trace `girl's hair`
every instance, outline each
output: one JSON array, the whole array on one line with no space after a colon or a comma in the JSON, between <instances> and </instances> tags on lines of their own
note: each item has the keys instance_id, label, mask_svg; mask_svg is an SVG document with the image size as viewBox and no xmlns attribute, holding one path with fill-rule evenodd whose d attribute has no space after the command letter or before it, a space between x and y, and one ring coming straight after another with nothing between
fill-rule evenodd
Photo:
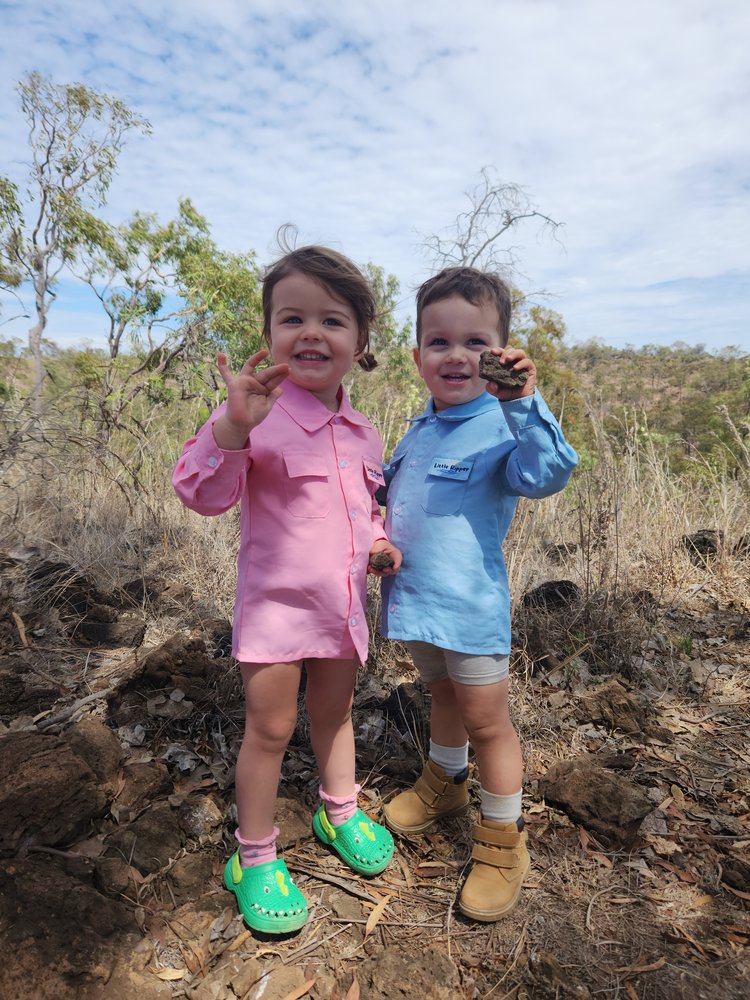
<instances>
[{"instance_id":1,"label":"girl's hair","mask_svg":"<svg viewBox=\"0 0 750 1000\"><path fill-rule=\"evenodd\" d=\"M280 280L292 274L301 274L315 281L350 306L354 313L358 329L357 350L363 352L358 364L366 371L371 371L378 363L369 351L370 330L376 320L376 303L371 285L355 264L345 256L329 248L311 245L289 251L267 270L262 280L263 335L270 346L270 325L273 290Z\"/></svg>"},{"instance_id":2,"label":"girl's hair","mask_svg":"<svg viewBox=\"0 0 750 1000\"><path fill-rule=\"evenodd\" d=\"M475 306L488 302L496 307L498 315L498 331L502 345L508 344L512 306L512 291L507 282L497 274L490 272L483 272L471 267L459 266L445 269L424 282L418 290L416 299L417 311L416 336L418 345L421 345L421 320L423 310L432 303L455 296L459 296Z\"/></svg>"}]
</instances>

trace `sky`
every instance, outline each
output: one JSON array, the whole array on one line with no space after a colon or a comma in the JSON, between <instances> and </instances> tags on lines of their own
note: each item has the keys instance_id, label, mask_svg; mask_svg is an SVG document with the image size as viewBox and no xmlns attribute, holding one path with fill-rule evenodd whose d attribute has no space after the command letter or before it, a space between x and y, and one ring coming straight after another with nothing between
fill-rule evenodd
<instances>
[{"instance_id":1,"label":"sky","mask_svg":"<svg viewBox=\"0 0 750 1000\"><path fill-rule=\"evenodd\" d=\"M125 222L135 210L156 213L164 222L176 214L178 197L187 196L208 220L214 240L225 251L255 250L262 264L275 259L278 226L291 221L299 228L298 244L317 242L336 247L362 265L371 260L397 276L401 284L400 317L412 316L414 290L435 268L423 250L425 237L445 231L465 209L485 166L498 181L520 185L535 210L561 224L554 234L532 218L517 228L508 244L518 264L511 278L532 300L562 313L571 343L597 339L613 347L682 343L750 350L750 5L744 0L553 0L315 0L123 0L110 6L83 0L0 0L0 174L22 183L28 162L27 131L15 86L29 71L38 70L57 83L79 82L120 99L152 124L152 135L132 138L121 154L104 215L112 222ZM45 335L61 346L101 342L103 323L97 306L72 281L62 281ZM11 318L19 306L4 300L0 336L25 338L28 320Z\"/></svg>"}]
</instances>

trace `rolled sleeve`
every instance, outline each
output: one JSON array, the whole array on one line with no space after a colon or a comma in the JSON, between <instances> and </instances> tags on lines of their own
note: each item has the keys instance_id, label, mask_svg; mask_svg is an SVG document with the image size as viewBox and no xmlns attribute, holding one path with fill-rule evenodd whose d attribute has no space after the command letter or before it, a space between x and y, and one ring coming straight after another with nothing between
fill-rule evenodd
<instances>
[{"instance_id":1,"label":"rolled sleeve","mask_svg":"<svg viewBox=\"0 0 750 1000\"><path fill-rule=\"evenodd\" d=\"M556 419L539 392L535 391L533 395L501 404L508 427L516 441L516 446L508 456L505 471L509 487L519 495L531 498L543 498L564 489L578 461L577 453L566 440Z\"/></svg>"}]
</instances>

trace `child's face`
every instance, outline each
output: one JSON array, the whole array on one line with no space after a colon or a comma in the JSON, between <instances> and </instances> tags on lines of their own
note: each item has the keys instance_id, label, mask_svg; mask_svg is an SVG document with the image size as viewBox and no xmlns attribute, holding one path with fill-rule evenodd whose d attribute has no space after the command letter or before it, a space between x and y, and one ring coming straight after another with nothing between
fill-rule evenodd
<instances>
[{"instance_id":1,"label":"child's face","mask_svg":"<svg viewBox=\"0 0 750 1000\"><path fill-rule=\"evenodd\" d=\"M421 316L421 345L414 349L414 357L419 371L433 398L435 410L439 411L474 400L485 391L487 384L478 374L479 357L483 350L503 347L498 329L499 317L496 306L487 300L475 305L458 295L436 301L423 309Z\"/></svg>"},{"instance_id":2,"label":"child's face","mask_svg":"<svg viewBox=\"0 0 750 1000\"><path fill-rule=\"evenodd\" d=\"M291 381L315 395L331 410L338 409L337 393L343 377L362 353L358 348L359 331L354 311L345 301L336 297L325 287L303 274L293 273L281 279L273 289L270 314L270 344L274 363L289 363Z\"/></svg>"}]
</instances>

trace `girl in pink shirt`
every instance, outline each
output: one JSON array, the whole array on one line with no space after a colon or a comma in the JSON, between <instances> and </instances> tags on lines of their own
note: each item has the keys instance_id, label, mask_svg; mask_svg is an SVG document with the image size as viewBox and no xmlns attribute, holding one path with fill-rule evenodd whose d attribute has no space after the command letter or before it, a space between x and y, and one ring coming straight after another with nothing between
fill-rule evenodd
<instances>
[{"instance_id":1,"label":"girl in pink shirt","mask_svg":"<svg viewBox=\"0 0 750 1000\"><path fill-rule=\"evenodd\" d=\"M313 818L313 832L358 873L373 874L384 870L394 851L390 833L358 810L351 711L357 667L367 657L366 584L368 572L396 573L402 555L386 538L375 492L382 483L382 440L369 422L351 407L341 381L356 360L366 369L375 366L367 347L376 304L369 283L352 262L331 249L309 246L288 253L270 269L263 281L264 334L274 361L269 367L257 368L270 352L261 349L235 375L225 355L219 354L218 365L228 398L184 448L173 474L174 489L184 504L204 515L217 515L241 502L241 536L232 653L240 662L246 702L245 732L236 767L237 849L223 873L249 927L269 933L286 933L305 925L308 904L276 855L274 813L282 760L296 723L298 689L304 662L311 741L319 767L321 804ZM376 552L389 553L393 567L376 572L368 563Z\"/></svg>"}]
</instances>

